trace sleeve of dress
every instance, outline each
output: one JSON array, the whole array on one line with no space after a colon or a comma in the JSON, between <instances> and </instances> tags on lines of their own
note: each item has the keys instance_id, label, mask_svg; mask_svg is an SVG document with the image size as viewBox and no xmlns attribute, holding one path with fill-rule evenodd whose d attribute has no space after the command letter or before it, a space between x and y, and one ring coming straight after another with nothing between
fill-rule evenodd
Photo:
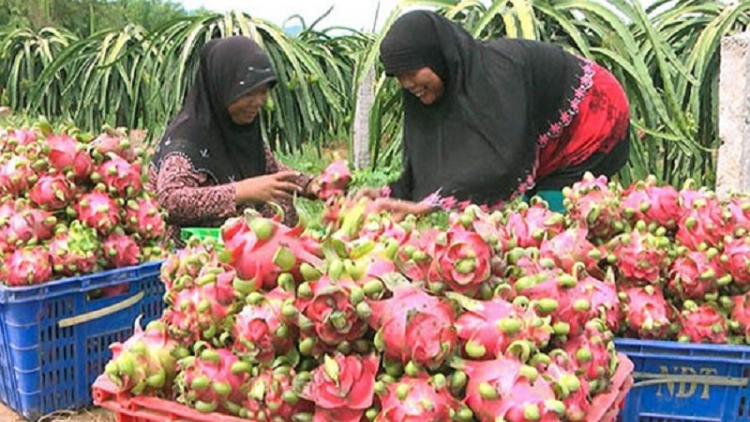
<instances>
[{"instance_id":1,"label":"sleeve of dress","mask_svg":"<svg viewBox=\"0 0 750 422\"><path fill-rule=\"evenodd\" d=\"M187 225L209 219L217 219L228 218L236 212L235 189L234 184L228 184L213 186L200 186L207 176L201 173L196 172L188 160L179 156L172 156L165 159L157 176L156 193L158 202L168 213L168 220L174 224Z\"/></svg>"},{"instance_id":2,"label":"sleeve of dress","mask_svg":"<svg viewBox=\"0 0 750 422\"><path fill-rule=\"evenodd\" d=\"M270 174L279 172L284 171L293 170L278 161L271 150L268 144L265 144L266 168L266 174ZM300 172L300 176L296 178L295 183L305 189L312 179L312 176L305 174Z\"/></svg>"}]
</instances>

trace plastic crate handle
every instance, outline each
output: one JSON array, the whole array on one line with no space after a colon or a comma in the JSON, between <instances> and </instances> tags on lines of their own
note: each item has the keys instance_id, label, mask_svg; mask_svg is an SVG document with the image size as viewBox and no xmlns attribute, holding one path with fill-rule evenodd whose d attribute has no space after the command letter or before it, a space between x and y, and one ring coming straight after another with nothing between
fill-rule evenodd
<instances>
[{"instance_id":1,"label":"plastic crate handle","mask_svg":"<svg viewBox=\"0 0 750 422\"><path fill-rule=\"evenodd\" d=\"M639 372L633 372L632 376L636 379L645 379L644 381L640 381L633 384L632 388L669 383L688 383L701 384L715 386L746 387L748 384L749 378L739 378L716 376L702 375L658 374Z\"/></svg>"},{"instance_id":2,"label":"plastic crate handle","mask_svg":"<svg viewBox=\"0 0 750 422\"><path fill-rule=\"evenodd\" d=\"M58 323L59 328L64 328L83 323L109 315L132 306L140 302L145 296L145 292L141 292L133 296L120 302L98 310L90 312L85 314L63 319L61 319Z\"/></svg>"}]
</instances>

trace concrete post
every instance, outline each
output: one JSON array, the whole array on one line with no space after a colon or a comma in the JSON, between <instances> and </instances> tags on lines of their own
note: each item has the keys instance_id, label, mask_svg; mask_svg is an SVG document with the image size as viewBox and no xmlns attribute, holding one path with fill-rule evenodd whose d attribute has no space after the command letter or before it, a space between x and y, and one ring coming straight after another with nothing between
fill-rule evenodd
<instances>
[{"instance_id":1,"label":"concrete post","mask_svg":"<svg viewBox=\"0 0 750 422\"><path fill-rule=\"evenodd\" d=\"M369 126L369 121L371 112L375 98L374 84L375 76L375 67L369 69L358 88L353 129L353 161L355 169L361 169L369 167L370 163Z\"/></svg>"}]
</instances>

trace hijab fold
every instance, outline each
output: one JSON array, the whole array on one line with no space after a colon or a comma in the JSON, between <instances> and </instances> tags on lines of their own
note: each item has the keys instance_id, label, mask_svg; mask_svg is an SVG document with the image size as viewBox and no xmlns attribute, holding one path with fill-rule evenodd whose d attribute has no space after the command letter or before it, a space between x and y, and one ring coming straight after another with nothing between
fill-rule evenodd
<instances>
[{"instance_id":1,"label":"hijab fold","mask_svg":"<svg viewBox=\"0 0 750 422\"><path fill-rule=\"evenodd\" d=\"M265 148L259 116L250 125L238 125L233 122L227 109L234 101L265 84L275 84L276 79L270 60L257 43L248 37L234 36L226 38L211 40L201 48L199 67L194 84L191 88L180 111L168 127L157 147L152 162L158 172L165 158L174 155L179 155L189 160L196 171L208 174L218 185L264 174L266 165Z\"/></svg>"}]
</instances>

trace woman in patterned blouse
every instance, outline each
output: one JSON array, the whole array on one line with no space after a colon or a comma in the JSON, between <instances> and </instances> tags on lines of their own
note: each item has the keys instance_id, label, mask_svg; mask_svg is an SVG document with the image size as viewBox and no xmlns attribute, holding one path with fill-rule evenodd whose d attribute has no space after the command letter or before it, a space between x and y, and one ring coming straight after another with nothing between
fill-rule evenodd
<instances>
[{"instance_id":1,"label":"woman in patterned blouse","mask_svg":"<svg viewBox=\"0 0 750 422\"><path fill-rule=\"evenodd\" d=\"M295 194L315 198L317 187L310 177L284 167L275 158L262 137L259 114L276 80L269 58L256 43L247 37L236 36L209 41L201 50L199 67L195 82L188 94L182 108L169 126L156 148L149 170L149 188L156 193L158 202L168 213L169 237L179 243L180 227L217 227L227 218L238 215L247 207L256 207L265 215L272 215L271 202L281 205L285 211L285 224L294 225L297 219L291 200Z\"/></svg>"},{"instance_id":2,"label":"woman in patterned blouse","mask_svg":"<svg viewBox=\"0 0 750 422\"><path fill-rule=\"evenodd\" d=\"M437 14L426 11L414 11L401 16L388 31L380 46L381 58L387 75L396 77L403 89L404 113L404 158L402 176L389 187L391 196L402 200L382 200L383 208L399 213L426 213L436 205L459 204L468 201L493 207L518 195L531 195L540 191L558 191L580 179L586 171L609 176L618 172L629 158L629 105L622 86L606 69L586 59L573 55L554 45L528 40L503 38L486 41L476 40L459 25Z\"/></svg>"}]
</instances>

